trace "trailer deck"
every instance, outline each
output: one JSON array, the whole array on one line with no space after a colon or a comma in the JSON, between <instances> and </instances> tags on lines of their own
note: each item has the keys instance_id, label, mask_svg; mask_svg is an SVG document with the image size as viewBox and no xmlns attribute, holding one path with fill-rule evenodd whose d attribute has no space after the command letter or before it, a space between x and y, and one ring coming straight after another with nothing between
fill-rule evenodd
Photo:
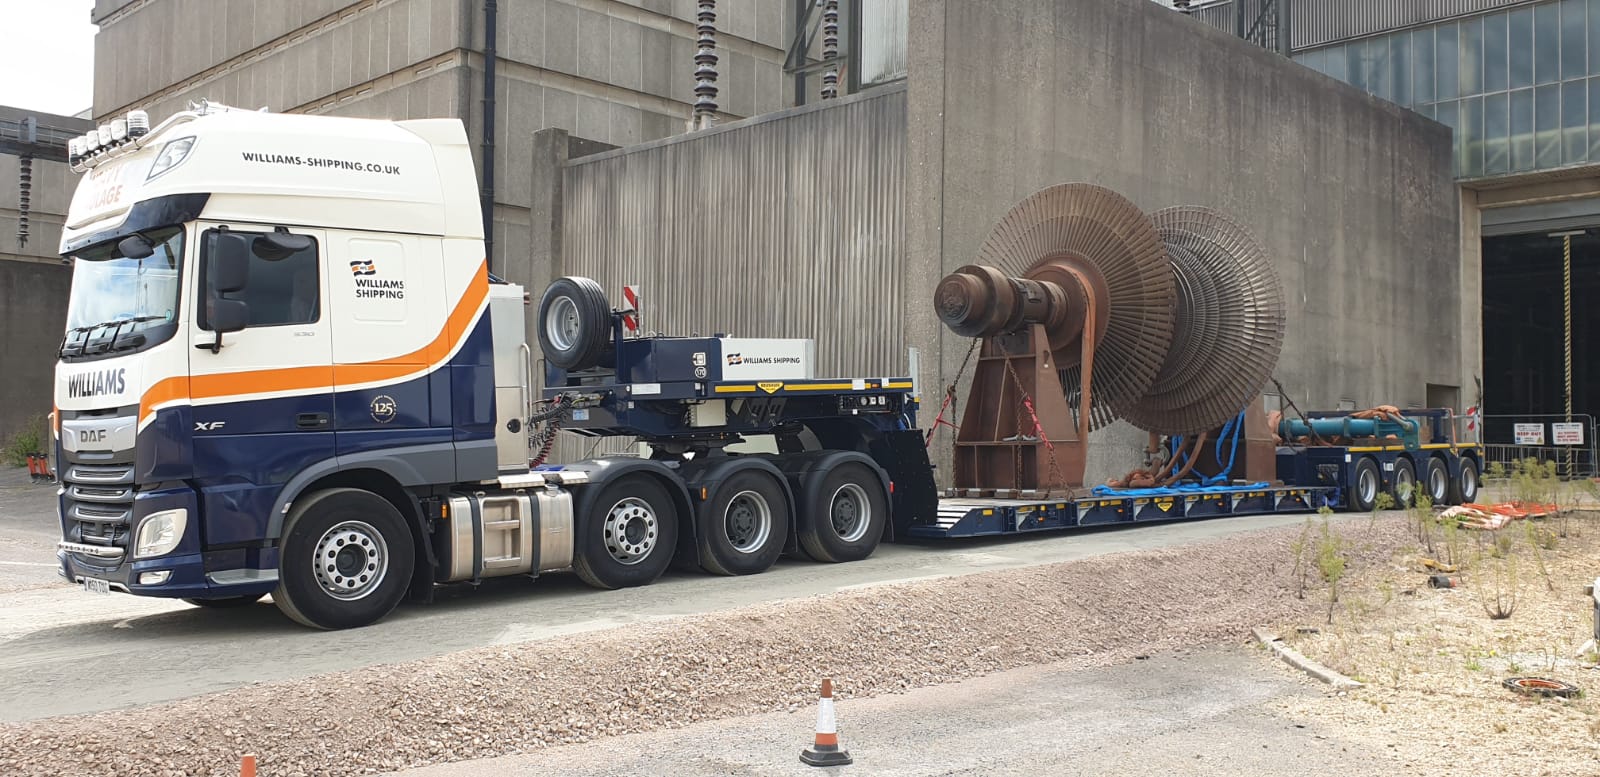
<instances>
[{"instance_id":1,"label":"trailer deck","mask_svg":"<svg viewBox=\"0 0 1600 777\"><path fill-rule=\"evenodd\" d=\"M1124 524L1168 522L1216 517L1308 513L1334 502L1336 489L1325 487L1288 487L1256 485L1197 489L1147 489L1118 492L1108 491L1075 499L1037 500L961 497L947 497L939 499L936 523L911 525L907 531L913 537L935 539L992 536Z\"/></svg>"}]
</instances>

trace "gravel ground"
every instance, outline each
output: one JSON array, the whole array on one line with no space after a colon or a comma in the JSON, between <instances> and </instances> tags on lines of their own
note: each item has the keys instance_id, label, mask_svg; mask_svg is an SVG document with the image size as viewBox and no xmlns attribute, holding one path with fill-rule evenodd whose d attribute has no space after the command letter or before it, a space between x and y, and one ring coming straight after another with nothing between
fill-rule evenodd
<instances>
[{"instance_id":1,"label":"gravel ground","mask_svg":"<svg viewBox=\"0 0 1600 777\"><path fill-rule=\"evenodd\" d=\"M1312 719L1405 761L1407 774L1433 774L1443 765L1461 774L1600 775L1600 673L1574 655L1589 637L1593 626L1591 603L1581 589L1600 572L1600 515L1590 513L1574 518L1568 527L1575 534L1535 553L1524 522L1515 523L1500 535L1513 543L1508 562L1478 556L1492 545L1491 534L1472 532L1459 534L1452 554L1465 562L1458 589L1432 589L1415 563L1416 553L1404 553L1391 564L1369 567L1349 583L1333 627L1320 618L1280 621L1281 634L1305 654L1369 685L1344 696L1284 703L1283 712ZM1532 675L1578 684L1586 694L1574 700L1537 700L1512 694L1500 684L1507 677ZM1508 619L1489 619L1484 606L1496 569L1515 572L1500 578L1503 591L1516 594L1516 609ZM1326 590L1318 587L1307 595L1326 603ZM1438 545L1441 556L1452 555L1445 542ZM1300 633L1297 627L1315 627L1317 634ZM1404 544L1418 546L1417 536ZM1554 527L1550 521L1533 527Z\"/></svg>"},{"instance_id":2,"label":"gravel ground","mask_svg":"<svg viewBox=\"0 0 1600 777\"><path fill-rule=\"evenodd\" d=\"M1250 626L1305 617L1319 606L1314 599L1298 599L1289 583L1295 529L1277 529L1169 550L1116 555L1041 567L862 589L645 625L451 654L421 661L264 685L127 712L50 719L0 727L0 775L55 775L121 773L152 775L236 774L239 754L257 753L265 775L366 773L512 753L741 715L814 706L819 678L833 677L840 697L866 697L966 679L1018 667L1072 661L1110 662L1152 652L1243 638ZM1386 563L1407 538L1402 520L1361 524L1365 541L1350 558L1356 571Z\"/></svg>"}]
</instances>

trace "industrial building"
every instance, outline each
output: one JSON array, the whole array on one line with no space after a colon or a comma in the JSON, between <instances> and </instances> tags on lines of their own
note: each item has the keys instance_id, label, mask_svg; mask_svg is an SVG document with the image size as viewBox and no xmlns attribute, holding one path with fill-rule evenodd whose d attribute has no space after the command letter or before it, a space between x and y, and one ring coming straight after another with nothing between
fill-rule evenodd
<instances>
[{"instance_id":1,"label":"industrial building","mask_svg":"<svg viewBox=\"0 0 1600 777\"><path fill-rule=\"evenodd\" d=\"M929 303L936 278L972 260L997 219L1030 193L1059 182L1088 181L1120 191L1147 211L1181 203L1217 207L1243 222L1273 254L1292 303L1279 378L1300 406L1460 405L1479 368L1478 277L1463 261L1448 128L1147 0L1041 0L797 3L780 0L489 0L300 0L278 4L184 3L174 0L98 0L96 117L142 107L158 118L201 98L247 107L401 118L456 116L467 122L493 218L494 271L537 290L555 274L588 274L609 287L642 285L646 327L659 331L814 337L825 373L904 372L915 348L929 422L967 344L940 327ZM1136 459L1143 435L1120 423L1099 433L1091 478L1102 478ZM695 73L711 26L715 77Z\"/></svg>"},{"instance_id":2,"label":"industrial building","mask_svg":"<svg viewBox=\"0 0 1600 777\"><path fill-rule=\"evenodd\" d=\"M1433 119L1453 129L1452 171L1461 188L1462 269L1482 277L1483 399L1490 441L1512 441L1511 423L1575 413L1590 423L1600 405L1600 361L1591 357L1600 336L1600 308L1588 303L1600 290L1600 59L1600 3L1595 0L1457 0L1429 3L1380 3L1346 0L1305 3L1286 0L1192 3L1193 15L1224 30L1284 30L1286 35L1247 35L1316 71Z\"/></svg>"}]
</instances>

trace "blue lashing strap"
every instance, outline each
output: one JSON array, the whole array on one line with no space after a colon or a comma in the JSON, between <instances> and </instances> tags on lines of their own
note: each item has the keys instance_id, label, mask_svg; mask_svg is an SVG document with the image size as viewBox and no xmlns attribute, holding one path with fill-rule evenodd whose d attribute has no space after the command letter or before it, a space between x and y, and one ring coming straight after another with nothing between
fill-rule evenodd
<instances>
[{"instance_id":1,"label":"blue lashing strap","mask_svg":"<svg viewBox=\"0 0 1600 777\"><path fill-rule=\"evenodd\" d=\"M1203 493L1231 493L1266 489L1270 486L1266 481L1241 485L1204 485L1196 483L1187 483L1164 488L1136 489L1118 489L1103 485L1097 486L1092 490L1093 495L1099 497L1155 497L1174 496Z\"/></svg>"}]
</instances>

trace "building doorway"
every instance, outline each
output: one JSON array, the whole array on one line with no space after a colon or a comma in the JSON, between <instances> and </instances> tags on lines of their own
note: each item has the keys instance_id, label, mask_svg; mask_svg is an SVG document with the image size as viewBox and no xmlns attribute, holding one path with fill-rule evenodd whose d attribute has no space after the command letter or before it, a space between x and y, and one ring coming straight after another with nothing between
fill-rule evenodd
<instances>
[{"instance_id":1,"label":"building doorway","mask_svg":"<svg viewBox=\"0 0 1600 777\"><path fill-rule=\"evenodd\" d=\"M1563 414L1565 410L1564 368L1566 356L1563 303L1563 239L1546 232L1488 237L1483 240L1483 346L1484 350L1483 407L1485 415L1502 417ZM1572 401L1574 413L1600 412L1600 360L1590 354L1600 343L1600 228L1590 228L1572 237ZM1486 439L1510 438L1510 430L1495 430L1486 424Z\"/></svg>"}]
</instances>

